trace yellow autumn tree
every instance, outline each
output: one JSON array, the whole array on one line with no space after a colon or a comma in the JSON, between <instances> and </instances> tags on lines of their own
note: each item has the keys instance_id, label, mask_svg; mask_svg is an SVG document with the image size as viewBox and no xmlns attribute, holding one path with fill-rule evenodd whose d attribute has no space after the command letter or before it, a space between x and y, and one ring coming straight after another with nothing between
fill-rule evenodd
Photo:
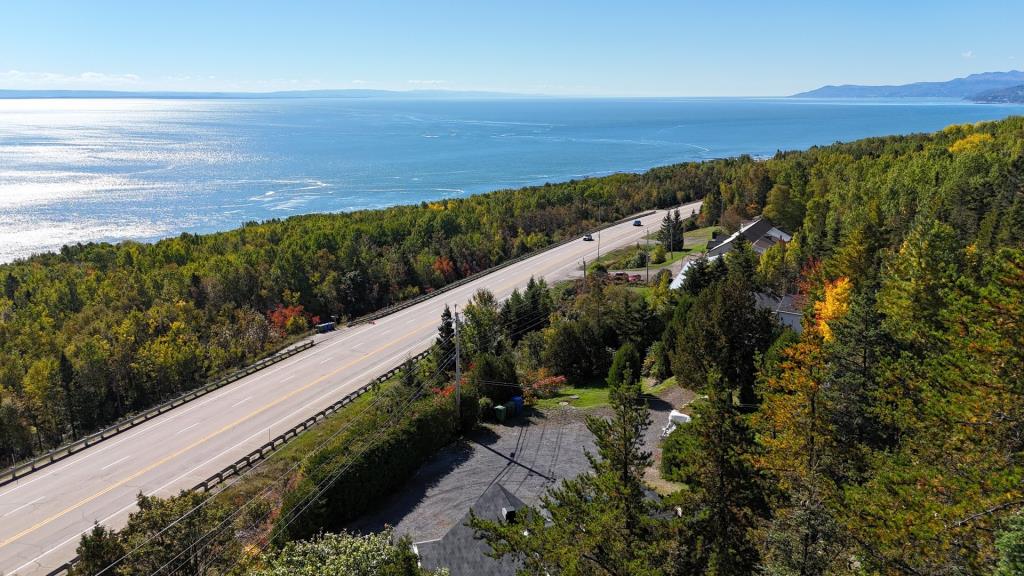
<instances>
[{"instance_id":1,"label":"yellow autumn tree","mask_svg":"<svg viewBox=\"0 0 1024 576\"><path fill-rule=\"evenodd\" d=\"M842 277L825 283L823 300L815 303L814 308L818 330L825 342L833 340L833 335L828 322L839 319L848 311L852 289L852 282L846 277Z\"/></svg>"},{"instance_id":2,"label":"yellow autumn tree","mask_svg":"<svg viewBox=\"0 0 1024 576\"><path fill-rule=\"evenodd\" d=\"M993 140L993 136L990 133L976 132L961 138L949 146L948 150L955 154L972 150L982 144Z\"/></svg>"}]
</instances>

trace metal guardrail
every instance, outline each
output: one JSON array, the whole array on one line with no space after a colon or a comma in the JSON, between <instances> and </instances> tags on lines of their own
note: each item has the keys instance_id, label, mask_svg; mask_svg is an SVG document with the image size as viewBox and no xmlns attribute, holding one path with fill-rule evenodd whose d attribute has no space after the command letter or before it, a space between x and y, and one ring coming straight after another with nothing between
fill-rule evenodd
<instances>
[{"instance_id":1,"label":"metal guardrail","mask_svg":"<svg viewBox=\"0 0 1024 576\"><path fill-rule=\"evenodd\" d=\"M195 491L207 492L232 477L239 474L265 458L291 440L357 399L376 386L391 378L403 368L405 362L377 377L367 384L352 392L254 450L192 488ZM418 363L430 353L430 348L410 358L414 364Z\"/></svg>"},{"instance_id":2,"label":"metal guardrail","mask_svg":"<svg viewBox=\"0 0 1024 576\"><path fill-rule=\"evenodd\" d=\"M257 362L159 405L124 419L104 429L52 450L31 460L8 468L0 473L0 486L7 484L64 459L94 445L146 422L155 417L214 391L307 349L315 345L312 339L298 345L287 348Z\"/></svg>"},{"instance_id":3,"label":"metal guardrail","mask_svg":"<svg viewBox=\"0 0 1024 576\"><path fill-rule=\"evenodd\" d=\"M231 478L238 475L267 457L293 439L360 397L377 385L389 379L402 369L404 362L347 395L232 463L193 487L193 491L207 492ZM350 327L386 316L463 285L498 270L555 248L577 240L580 235L575 235L538 250L525 254L469 276L439 289L353 320L346 325ZM647 211L606 224L590 231L592 233L636 219L654 214L658 211ZM60 576L69 573L79 557L75 557L47 574L47 576ZM410 358L416 364L429 354L429 349ZM312 346L312 341L306 347Z\"/></svg>"},{"instance_id":4,"label":"metal guardrail","mask_svg":"<svg viewBox=\"0 0 1024 576\"><path fill-rule=\"evenodd\" d=\"M656 210L637 214L620 219L583 233L569 237L534 251L516 257L446 285L431 292L420 295L355 319L346 324L350 327L384 317L464 285L496 271L569 243L576 241L584 234L593 233L637 219L656 214Z\"/></svg>"},{"instance_id":5,"label":"metal guardrail","mask_svg":"<svg viewBox=\"0 0 1024 576\"><path fill-rule=\"evenodd\" d=\"M208 492L232 477L240 474L268 456L302 433L319 423L342 408L350 404L376 386L391 378L403 368L405 361L361 387L259 447L193 487L192 491ZM69 573L80 557L76 557L50 571L46 576L61 576ZM410 358L415 365L429 354L430 348Z\"/></svg>"}]
</instances>

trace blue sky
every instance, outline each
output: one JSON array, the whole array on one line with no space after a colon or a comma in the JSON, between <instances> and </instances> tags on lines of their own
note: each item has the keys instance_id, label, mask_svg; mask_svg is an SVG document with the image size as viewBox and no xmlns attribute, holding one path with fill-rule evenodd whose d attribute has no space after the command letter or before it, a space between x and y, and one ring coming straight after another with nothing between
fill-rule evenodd
<instances>
[{"instance_id":1,"label":"blue sky","mask_svg":"<svg viewBox=\"0 0 1024 576\"><path fill-rule=\"evenodd\" d=\"M0 5L0 88L166 90L253 90L345 88L488 90L575 95L667 96L780 95L835 83L892 83L947 79L975 72L1024 68L1024 2L875 0L798 2L692 1L423 0L407 1L368 0L363 2L304 0L277 1L5 0Z\"/></svg>"}]
</instances>

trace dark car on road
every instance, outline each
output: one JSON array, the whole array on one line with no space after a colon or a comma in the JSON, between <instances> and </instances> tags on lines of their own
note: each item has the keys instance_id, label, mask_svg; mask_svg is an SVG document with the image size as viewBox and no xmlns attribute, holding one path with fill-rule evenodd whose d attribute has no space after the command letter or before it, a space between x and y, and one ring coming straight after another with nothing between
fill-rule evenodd
<instances>
[{"instance_id":1,"label":"dark car on road","mask_svg":"<svg viewBox=\"0 0 1024 576\"><path fill-rule=\"evenodd\" d=\"M590 234L586 234L583 236L583 240L586 241L593 241L593 236Z\"/></svg>"},{"instance_id":2,"label":"dark car on road","mask_svg":"<svg viewBox=\"0 0 1024 576\"><path fill-rule=\"evenodd\" d=\"M633 221L633 225L634 227L638 227L642 226L642 224L641 220L637 219Z\"/></svg>"}]
</instances>

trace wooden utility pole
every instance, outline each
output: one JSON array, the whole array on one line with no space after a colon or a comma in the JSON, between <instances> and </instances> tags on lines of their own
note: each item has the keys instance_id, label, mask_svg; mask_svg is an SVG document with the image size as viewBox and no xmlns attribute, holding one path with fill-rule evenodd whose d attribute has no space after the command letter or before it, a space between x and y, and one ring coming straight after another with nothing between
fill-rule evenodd
<instances>
[{"instance_id":1,"label":"wooden utility pole","mask_svg":"<svg viewBox=\"0 0 1024 576\"><path fill-rule=\"evenodd\" d=\"M455 401L457 418L461 419L461 382L462 378L461 359L460 330L460 316L456 305L454 306L454 328L455 350Z\"/></svg>"}]
</instances>

